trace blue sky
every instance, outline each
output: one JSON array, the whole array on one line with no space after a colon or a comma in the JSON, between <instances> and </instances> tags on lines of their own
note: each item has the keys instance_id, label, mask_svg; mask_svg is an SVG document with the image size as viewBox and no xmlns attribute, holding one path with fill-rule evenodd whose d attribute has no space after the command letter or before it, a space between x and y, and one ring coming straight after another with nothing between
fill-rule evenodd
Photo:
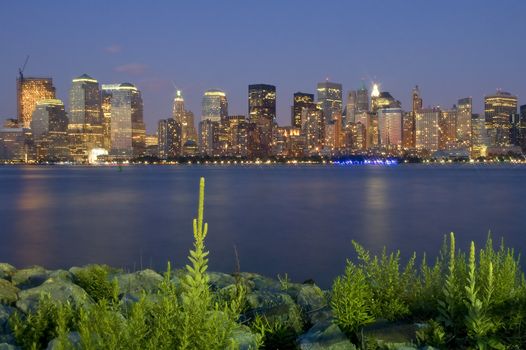
<instances>
[{"instance_id":1,"label":"blue sky","mask_svg":"<svg viewBox=\"0 0 526 350\"><path fill-rule=\"evenodd\" d=\"M345 91L359 86L361 79L380 82L383 90L391 92L408 110L411 90L416 83L420 86L425 105L451 106L459 98L472 95L476 112L482 111L483 96L501 88L517 95L523 104L526 93L526 1L420 1L413 0L375 1L216 0L168 1L97 1L1 1L0 9L0 118L14 117L16 113L15 79L27 53L31 56L24 74L53 77L59 98L68 103L68 91L72 77L87 73L103 83L130 81L143 91L145 119L149 132L154 132L157 119L169 117L175 85L183 90L188 108L200 119L202 93L209 88L221 88L228 93L230 114L247 114L247 84L267 83L277 85L278 123L289 125L292 94L297 91L315 92L316 83L325 79L342 83Z\"/></svg>"}]
</instances>

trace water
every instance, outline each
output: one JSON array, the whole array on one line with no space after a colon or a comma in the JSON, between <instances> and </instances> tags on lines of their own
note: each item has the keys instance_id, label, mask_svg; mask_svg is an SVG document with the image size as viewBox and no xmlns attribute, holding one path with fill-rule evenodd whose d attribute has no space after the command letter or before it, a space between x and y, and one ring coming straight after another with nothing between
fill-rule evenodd
<instances>
[{"instance_id":1,"label":"water","mask_svg":"<svg viewBox=\"0 0 526 350\"><path fill-rule=\"evenodd\" d=\"M206 177L205 219L210 224L206 244L210 251L210 269L232 273L236 264L234 249L236 245L242 270L261 273L272 277L287 272L293 280L300 281L311 278L326 288L344 268L346 258L354 256L351 241L356 240L375 252L386 245L409 256L412 251L427 252L433 257L438 250L444 234L454 230L460 247L467 248L470 240L483 243L490 229L495 237L504 237L507 244L522 251L526 250L524 219L526 211L526 167L510 165L464 165L335 166L240 166L126 166L121 173L116 167L10 166L0 167L0 260L21 267L35 264L56 268L99 262L132 270L147 267L164 270L168 259L178 267L184 266L188 250L192 243L192 219L196 216L199 176Z\"/></svg>"}]
</instances>

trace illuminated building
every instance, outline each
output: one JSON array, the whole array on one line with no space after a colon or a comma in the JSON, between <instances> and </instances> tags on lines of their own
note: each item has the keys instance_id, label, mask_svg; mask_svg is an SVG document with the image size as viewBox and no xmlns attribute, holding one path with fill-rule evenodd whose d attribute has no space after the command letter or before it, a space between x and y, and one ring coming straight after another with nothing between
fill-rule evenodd
<instances>
[{"instance_id":1,"label":"illuminated building","mask_svg":"<svg viewBox=\"0 0 526 350\"><path fill-rule=\"evenodd\" d=\"M472 114L472 118L471 122L472 126L471 151L471 157L475 158L486 155L486 151L489 143L486 127L486 123L484 117L478 114Z\"/></svg>"},{"instance_id":2,"label":"illuminated building","mask_svg":"<svg viewBox=\"0 0 526 350\"><path fill-rule=\"evenodd\" d=\"M439 150L451 150L457 148L457 110L455 105L451 110L441 110L439 121Z\"/></svg>"},{"instance_id":3,"label":"illuminated building","mask_svg":"<svg viewBox=\"0 0 526 350\"><path fill-rule=\"evenodd\" d=\"M69 155L68 139L67 135L68 127L68 119L65 110L64 105L61 100L53 99L43 100L38 102L32 116L31 126L31 130L36 148L36 157L38 161L47 160L60 161L64 161L68 159Z\"/></svg>"},{"instance_id":4,"label":"illuminated building","mask_svg":"<svg viewBox=\"0 0 526 350\"><path fill-rule=\"evenodd\" d=\"M177 90L174 98L173 105L172 117L181 125L181 145L185 145L186 141L190 140L197 141L197 133L195 128L194 119L194 115L191 111L187 111L185 108L184 99L180 90ZM226 106L226 95L223 102ZM221 96L219 96L219 102L221 105Z\"/></svg>"},{"instance_id":5,"label":"illuminated building","mask_svg":"<svg viewBox=\"0 0 526 350\"><path fill-rule=\"evenodd\" d=\"M248 128L248 152L250 157L255 157L265 158L271 155L273 127L276 119L276 89L274 85L260 84L251 84L248 88L249 121L252 125Z\"/></svg>"},{"instance_id":6,"label":"illuminated building","mask_svg":"<svg viewBox=\"0 0 526 350\"><path fill-rule=\"evenodd\" d=\"M205 91L202 101L202 120L209 120L215 122L221 122L228 114L228 105L226 96L225 92L215 89Z\"/></svg>"},{"instance_id":7,"label":"illuminated building","mask_svg":"<svg viewBox=\"0 0 526 350\"><path fill-rule=\"evenodd\" d=\"M371 93L371 110L374 114L378 108L377 104L377 100L380 96L380 93L378 84L373 84L372 90Z\"/></svg>"},{"instance_id":8,"label":"illuminated building","mask_svg":"<svg viewBox=\"0 0 526 350\"><path fill-rule=\"evenodd\" d=\"M308 155L318 154L323 147L324 136L322 111L317 105L313 105L313 106L303 109L302 112L301 134L305 141L305 149Z\"/></svg>"},{"instance_id":9,"label":"illuminated building","mask_svg":"<svg viewBox=\"0 0 526 350\"><path fill-rule=\"evenodd\" d=\"M75 160L80 161L87 160L89 151L93 148L99 148L103 147L103 125L104 119L101 106L101 93L99 87L98 81L84 73L83 75L72 80L72 85L69 92L69 121L68 130L71 148L71 152Z\"/></svg>"},{"instance_id":10,"label":"illuminated building","mask_svg":"<svg viewBox=\"0 0 526 350\"><path fill-rule=\"evenodd\" d=\"M374 95L371 96L371 104L372 112L375 113L382 108L401 108L401 104L400 101L395 100L393 96L388 92L379 92L376 87L376 91L374 88L373 91ZM374 86L377 87L377 85Z\"/></svg>"},{"instance_id":11,"label":"illuminated building","mask_svg":"<svg viewBox=\"0 0 526 350\"><path fill-rule=\"evenodd\" d=\"M42 100L55 98L55 89L53 86L52 78L21 77L17 79L17 118L19 122L19 126L23 128L30 128L31 118L37 102Z\"/></svg>"},{"instance_id":12,"label":"illuminated building","mask_svg":"<svg viewBox=\"0 0 526 350\"><path fill-rule=\"evenodd\" d=\"M368 112L369 110L369 94L364 82L362 80L362 85L356 92L356 103L355 108L356 112Z\"/></svg>"},{"instance_id":13,"label":"illuminated building","mask_svg":"<svg viewBox=\"0 0 526 350\"><path fill-rule=\"evenodd\" d=\"M396 150L401 148L402 144L402 110L399 108L382 108L378 110L378 123L379 143L381 147L391 150Z\"/></svg>"},{"instance_id":14,"label":"illuminated building","mask_svg":"<svg viewBox=\"0 0 526 350\"><path fill-rule=\"evenodd\" d=\"M411 112L403 112L402 123L402 147L405 149L411 149L415 148L415 115Z\"/></svg>"},{"instance_id":15,"label":"illuminated building","mask_svg":"<svg viewBox=\"0 0 526 350\"><path fill-rule=\"evenodd\" d=\"M486 124L491 146L504 147L509 145L510 121L510 116L517 113L517 97L505 92L499 90L493 95L485 96L484 100L485 106L485 116Z\"/></svg>"},{"instance_id":16,"label":"illuminated building","mask_svg":"<svg viewBox=\"0 0 526 350\"><path fill-rule=\"evenodd\" d=\"M5 161L13 161L22 162L26 161L28 150L27 152L26 139L27 141L25 129L21 128L0 128L0 160Z\"/></svg>"},{"instance_id":17,"label":"illuminated building","mask_svg":"<svg viewBox=\"0 0 526 350\"><path fill-rule=\"evenodd\" d=\"M157 134L151 135L146 134L145 139L145 154L146 156L157 157L159 153L158 145L158 141L159 139Z\"/></svg>"},{"instance_id":18,"label":"illuminated building","mask_svg":"<svg viewBox=\"0 0 526 350\"><path fill-rule=\"evenodd\" d=\"M246 118L244 115L231 115L226 118L223 123L224 131L227 137L227 149L225 155L231 156L242 157L246 156L247 152L247 141Z\"/></svg>"},{"instance_id":19,"label":"illuminated building","mask_svg":"<svg viewBox=\"0 0 526 350\"><path fill-rule=\"evenodd\" d=\"M110 156L115 158L126 159L143 155L145 146L145 128L143 120L143 107L141 93L133 84L126 83L114 84L102 85L103 97L110 100Z\"/></svg>"},{"instance_id":20,"label":"illuminated building","mask_svg":"<svg viewBox=\"0 0 526 350\"><path fill-rule=\"evenodd\" d=\"M19 124L17 119L11 118L7 118L9 119L5 119L3 126L5 128L19 128Z\"/></svg>"},{"instance_id":21,"label":"illuminated building","mask_svg":"<svg viewBox=\"0 0 526 350\"><path fill-rule=\"evenodd\" d=\"M182 154L181 146L181 127L180 123L176 120L172 118L166 118L168 119L159 120L158 125L157 133L158 145L158 150L159 158L164 159L169 159L174 158Z\"/></svg>"},{"instance_id":22,"label":"illuminated building","mask_svg":"<svg viewBox=\"0 0 526 350\"><path fill-rule=\"evenodd\" d=\"M357 109L357 91L353 90L352 90L348 92L346 107L346 124L348 125L355 122L355 116Z\"/></svg>"},{"instance_id":23,"label":"illuminated building","mask_svg":"<svg viewBox=\"0 0 526 350\"><path fill-rule=\"evenodd\" d=\"M360 122L353 123L348 126L349 130L350 138L350 143L349 147L351 151L364 151L366 148L366 126Z\"/></svg>"},{"instance_id":24,"label":"illuminated building","mask_svg":"<svg viewBox=\"0 0 526 350\"><path fill-rule=\"evenodd\" d=\"M440 108L433 108L429 109L422 109L416 114L415 123L415 147L420 151L434 152L438 150L439 142L439 121L441 113Z\"/></svg>"},{"instance_id":25,"label":"illuminated building","mask_svg":"<svg viewBox=\"0 0 526 350\"><path fill-rule=\"evenodd\" d=\"M464 148L468 148L471 146L472 130L472 98L470 97L458 99L457 113L456 128L457 126L456 134L458 145L458 147Z\"/></svg>"},{"instance_id":26,"label":"illuminated building","mask_svg":"<svg viewBox=\"0 0 526 350\"><path fill-rule=\"evenodd\" d=\"M301 116L303 108L310 108L314 103L314 95L306 93L299 92L295 92L293 98L293 104L291 112L291 126L299 128L301 127Z\"/></svg>"},{"instance_id":27,"label":"illuminated building","mask_svg":"<svg viewBox=\"0 0 526 350\"><path fill-rule=\"evenodd\" d=\"M186 111L185 115L186 121L186 136L187 140L191 140L195 142L197 141L197 131L195 126L195 122L194 113L190 111Z\"/></svg>"},{"instance_id":28,"label":"illuminated building","mask_svg":"<svg viewBox=\"0 0 526 350\"><path fill-rule=\"evenodd\" d=\"M219 122L208 119L203 119L199 124L199 153L204 156L212 157L218 155L218 140L220 124Z\"/></svg>"},{"instance_id":29,"label":"illuminated building","mask_svg":"<svg viewBox=\"0 0 526 350\"><path fill-rule=\"evenodd\" d=\"M412 111L414 115L422 109L423 101L421 97L420 98L420 93L418 85L416 85L412 92Z\"/></svg>"},{"instance_id":30,"label":"illuminated building","mask_svg":"<svg viewBox=\"0 0 526 350\"><path fill-rule=\"evenodd\" d=\"M317 101L322 111L323 118L324 124L334 119L332 114L338 112L341 113L342 111L342 84L330 82L328 81L317 83Z\"/></svg>"}]
</instances>

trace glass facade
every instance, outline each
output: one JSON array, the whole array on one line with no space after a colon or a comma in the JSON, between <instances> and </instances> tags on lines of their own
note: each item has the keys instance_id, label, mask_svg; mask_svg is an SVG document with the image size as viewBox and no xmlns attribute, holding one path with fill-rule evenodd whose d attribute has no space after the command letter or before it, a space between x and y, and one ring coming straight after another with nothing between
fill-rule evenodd
<instances>
[{"instance_id":1,"label":"glass facade","mask_svg":"<svg viewBox=\"0 0 526 350\"><path fill-rule=\"evenodd\" d=\"M228 105L227 100L226 93L220 90L212 89L214 90L207 90L204 94L202 101L202 120L210 120L214 122L219 122L228 116Z\"/></svg>"},{"instance_id":2,"label":"glass facade","mask_svg":"<svg viewBox=\"0 0 526 350\"><path fill-rule=\"evenodd\" d=\"M271 155L272 141L272 130L276 117L276 89L274 85L258 84L253 84L248 87L249 121L254 125L252 133L249 137L249 156L254 157L267 157Z\"/></svg>"},{"instance_id":3,"label":"glass facade","mask_svg":"<svg viewBox=\"0 0 526 350\"><path fill-rule=\"evenodd\" d=\"M54 89L52 78L21 77L17 79L17 118L19 122L19 126L25 128L29 128L31 123L31 117L38 101L55 98L55 87Z\"/></svg>"}]
</instances>

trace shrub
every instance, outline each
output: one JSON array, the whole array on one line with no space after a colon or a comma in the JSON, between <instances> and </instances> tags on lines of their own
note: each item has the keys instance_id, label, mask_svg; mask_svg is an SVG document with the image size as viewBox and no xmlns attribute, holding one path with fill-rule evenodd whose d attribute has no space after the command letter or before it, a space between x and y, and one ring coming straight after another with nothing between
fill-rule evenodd
<instances>
[{"instance_id":1,"label":"shrub","mask_svg":"<svg viewBox=\"0 0 526 350\"><path fill-rule=\"evenodd\" d=\"M109 277L110 268L105 265L91 265L78 271L75 276L75 282L81 287L97 302L103 300L116 300L119 291L116 279L110 282Z\"/></svg>"}]
</instances>

